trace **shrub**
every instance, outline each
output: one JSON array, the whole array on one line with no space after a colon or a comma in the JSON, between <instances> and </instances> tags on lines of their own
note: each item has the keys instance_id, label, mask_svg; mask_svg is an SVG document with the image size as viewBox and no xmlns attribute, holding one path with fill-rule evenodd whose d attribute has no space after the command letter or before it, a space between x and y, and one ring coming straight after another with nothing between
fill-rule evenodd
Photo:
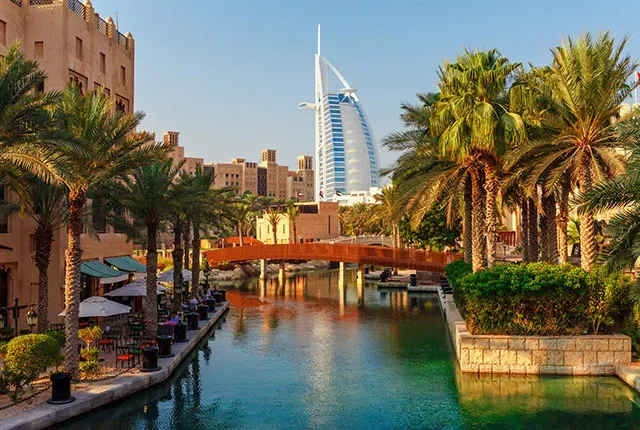
<instances>
[{"instance_id":1,"label":"shrub","mask_svg":"<svg viewBox=\"0 0 640 430\"><path fill-rule=\"evenodd\" d=\"M64 331L58 330L49 330L45 332L46 335L51 337L55 339L62 348L65 344L65 335Z\"/></svg>"},{"instance_id":2,"label":"shrub","mask_svg":"<svg viewBox=\"0 0 640 430\"><path fill-rule=\"evenodd\" d=\"M501 264L463 277L455 291L457 304L472 334L547 335L570 335L585 334L589 332L598 333L601 327L611 327L631 310L627 297L631 282L630 277L618 275L607 276L598 272L589 273L569 265L552 265L545 263Z\"/></svg>"},{"instance_id":3,"label":"shrub","mask_svg":"<svg viewBox=\"0 0 640 430\"><path fill-rule=\"evenodd\" d=\"M7 353L4 361L5 365L3 371L4 376L10 379L9 383L13 389L11 392L12 398L17 399L23 391L24 387L34 380L50 366L56 365L60 360L60 347L56 340L49 336L42 334L30 334L28 335L18 336L10 341L7 346Z\"/></svg>"},{"instance_id":4,"label":"shrub","mask_svg":"<svg viewBox=\"0 0 640 430\"><path fill-rule=\"evenodd\" d=\"M87 361L93 361L93 360L97 361L98 359L99 353L99 349L94 347L95 348L88 348L82 349L80 354L83 359Z\"/></svg>"},{"instance_id":5,"label":"shrub","mask_svg":"<svg viewBox=\"0 0 640 430\"><path fill-rule=\"evenodd\" d=\"M78 330L78 337L83 340L87 345L87 349L91 343L96 342L102 338L103 334L103 330L97 326L89 327Z\"/></svg>"},{"instance_id":6,"label":"shrub","mask_svg":"<svg viewBox=\"0 0 640 430\"><path fill-rule=\"evenodd\" d=\"M98 360L90 360L88 361L80 362L79 365L80 371L87 377L99 375L101 371L100 366Z\"/></svg>"},{"instance_id":7,"label":"shrub","mask_svg":"<svg viewBox=\"0 0 640 430\"><path fill-rule=\"evenodd\" d=\"M466 262L462 259L461 259L447 265L444 269L445 274L449 282L454 288L463 277L471 273L472 273L472 265Z\"/></svg>"}]
</instances>

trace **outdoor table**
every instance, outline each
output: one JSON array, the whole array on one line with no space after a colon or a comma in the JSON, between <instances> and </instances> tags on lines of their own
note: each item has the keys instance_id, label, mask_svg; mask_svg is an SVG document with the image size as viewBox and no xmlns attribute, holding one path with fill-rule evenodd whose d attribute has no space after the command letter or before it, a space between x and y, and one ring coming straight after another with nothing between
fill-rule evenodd
<instances>
[{"instance_id":1,"label":"outdoor table","mask_svg":"<svg viewBox=\"0 0 640 430\"><path fill-rule=\"evenodd\" d=\"M199 319L202 320L208 320L208 309L209 309L208 305L199 305L198 308Z\"/></svg>"},{"instance_id":2,"label":"outdoor table","mask_svg":"<svg viewBox=\"0 0 640 430\"><path fill-rule=\"evenodd\" d=\"M164 358L171 357L175 354L172 354L171 347L172 337L167 335L157 335L157 340L159 351L158 358Z\"/></svg>"},{"instance_id":3,"label":"outdoor table","mask_svg":"<svg viewBox=\"0 0 640 430\"><path fill-rule=\"evenodd\" d=\"M179 343L183 342L187 342L187 338L186 333L187 329L187 325L181 322L179 324L175 326L174 330L176 338L175 342Z\"/></svg>"},{"instance_id":4,"label":"outdoor table","mask_svg":"<svg viewBox=\"0 0 640 430\"><path fill-rule=\"evenodd\" d=\"M188 328L188 330L197 330L199 329L198 322L198 313L194 312L191 312L186 314L187 318Z\"/></svg>"}]
</instances>

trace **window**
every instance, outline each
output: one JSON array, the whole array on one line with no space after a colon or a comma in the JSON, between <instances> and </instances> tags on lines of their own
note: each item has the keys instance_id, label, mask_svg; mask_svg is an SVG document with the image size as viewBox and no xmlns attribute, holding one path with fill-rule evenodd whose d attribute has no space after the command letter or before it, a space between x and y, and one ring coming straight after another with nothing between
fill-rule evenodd
<instances>
[{"instance_id":1,"label":"window","mask_svg":"<svg viewBox=\"0 0 640 430\"><path fill-rule=\"evenodd\" d=\"M328 219L328 234L331 234L331 217L329 214Z\"/></svg>"},{"instance_id":2,"label":"window","mask_svg":"<svg viewBox=\"0 0 640 430\"><path fill-rule=\"evenodd\" d=\"M0 216L0 234L9 232L8 225L8 217L6 216ZM4 204L6 198L5 193L5 187L1 185L0 186L0 202Z\"/></svg>"},{"instance_id":3,"label":"window","mask_svg":"<svg viewBox=\"0 0 640 430\"><path fill-rule=\"evenodd\" d=\"M6 29L7 25L5 21L0 20L0 44L6 45Z\"/></svg>"},{"instance_id":4,"label":"window","mask_svg":"<svg viewBox=\"0 0 640 430\"><path fill-rule=\"evenodd\" d=\"M37 59L42 59L44 56L44 42L42 41L36 41L34 44L34 57Z\"/></svg>"},{"instance_id":5,"label":"window","mask_svg":"<svg viewBox=\"0 0 640 430\"><path fill-rule=\"evenodd\" d=\"M107 222L105 210L104 203L97 199L94 199L91 204L92 214L93 227L96 233L107 233Z\"/></svg>"},{"instance_id":6,"label":"window","mask_svg":"<svg viewBox=\"0 0 640 430\"><path fill-rule=\"evenodd\" d=\"M36 94L43 93L45 90L44 80L38 84L36 88Z\"/></svg>"},{"instance_id":7,"label":"window","mask_svg":"<svg viewBox=\"0 0 640 430\"><path fill-rule=\"evenodd\" d=\"M123 66L121 66L120 71L120 82L123 86L126 85L126 68Z\"/></svg>"},{"instance_id":8,"label":"window","mask_svg":"<svg viewBox=\"0 0 640 430\"><path fill-rule=\"evenodd\" d=\"M105 74L106 74L106 56L104 53L100 53L100 60L99 67L100 73Z\"/></svg>"},{"instance_id":9,"label":"window","mask_svg":"<svg viewBox=\"0 0 640 430\"><path fill-rule=\"evenodd\" d=\"M76 37L76 58L82 61L83 59L83 42L81 38Z\"/></svg>"}]
</instances>

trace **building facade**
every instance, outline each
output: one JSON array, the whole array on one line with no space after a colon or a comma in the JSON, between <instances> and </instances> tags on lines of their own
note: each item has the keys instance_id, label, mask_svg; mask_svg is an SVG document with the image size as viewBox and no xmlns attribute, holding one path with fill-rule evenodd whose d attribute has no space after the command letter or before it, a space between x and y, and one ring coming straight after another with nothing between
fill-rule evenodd
<instances>
[{"instance_id":1,"label":"building facade","mask_svg":"<svg viewBox=\"0 0 640 430\"><path fill-rule=\"evenodd\" d=\"M204 159L195 157L185 157L185 148L179 145L179 132L175 131L167 131L163 133L163 142L170 145L171 148L167 156L173 160L173 165L175 166L180 163L183 163L181 170L189 174L193 174L199 169L204 169Z\"/></svg>"},{"instance_id":2,"label":"building facade","mask_svg":"<svg viewBox=\"0 0 640 430\"><path fill-rule=\"evenodd\" d=\"M296 235L294 240L293 224L285 212L285 207L279 208L281 212L276 230L277 244L302 243L306 243L335 238L340 236L340 226L339 219L338 204L333 202L309 202L305 203L297 203L299 210L299 214L295 221ZM256 238L264 244L273 244L274 240L273 229L265 214L257 218L256 223Z\"/></svg>"},{"instance_id":3,"label":"building facade","mask_svg":"<svg viewBox=\"0 0 640 430\"><path fill-rule=\"evenodd\" d=\"M62 91L68 82L75 82L82 91L100 89L115 99L116 109L129 113L134 109L134 62L135 52L134 39L130 33L121 34L110 17L102 19L87 0L83 3L76 0L0 0L0 55L15 41L19 41L26 58L37 61L41 69L46 72L47 78L38 91ZM38 272L32 259L35 252L35 224L29 217L16 215L0 221L0 308L11 304L16 296L21 304L38 303ZM123 233L116 231L94 207L92 220L98 238L82 233L80 245L83 251L82 279L83 287L81 296L99 295L113 283L128 277L125 272L115 270L107 260L116 257L129 257L132 252L132 245ZM55 232L49 270L49 292L48 315L38 315L54 323L62 321L57 315L64 309L64 265L66 245L66 228L60 228ZM88 266L101 269L113 276L101 277ZM0 187L3 197L10 201L16 197ZM20 328L26 328L23 310L19 324Z\"/></svg>"},{"instance_id":4,"label":"building facade","mask_svg":"<svg viewBox=\"0 0 640 430\"><path fill-rule=\"evenodd\" d=\"M316 192L315 201L327 199L337 193L348 194L359 191L368 190L379 185L378 168L378 153L370 126L361 105L357 92L331 63L320 54L320 27L318 27L318 50L315 56L315 88L314 101L301 103L298 107L314 110L316 134L315 139L316 161L315 176ZM333 73L344 87L338 91L329 90L329 70Z\"/></svg>"}]
</instances>

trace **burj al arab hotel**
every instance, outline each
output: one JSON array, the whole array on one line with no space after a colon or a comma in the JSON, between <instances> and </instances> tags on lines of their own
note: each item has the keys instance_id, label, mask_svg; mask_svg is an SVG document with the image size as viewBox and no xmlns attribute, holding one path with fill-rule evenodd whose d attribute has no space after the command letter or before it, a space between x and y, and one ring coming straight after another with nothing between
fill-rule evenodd
<instances>
[{"instance_id":1,"label":"burj al arab hotel","mask_svg":"<svg viewBox=\"0 0 640 430\"><path fill-rule=\"evenodd\" d=\"M318 46L315 58L315 91L314 102L302 102L298 107L315 110L315 126L316 130L315 149L315 201L328 200L335 195L350 194L357 191L365 191L378 186L378 155L370 126L361 106L357 92L328 60L321 55L320 46L320 26L318 26ZM344 87L338 91L329 90L329 70Z\"/></svg>"}]
</instances>

